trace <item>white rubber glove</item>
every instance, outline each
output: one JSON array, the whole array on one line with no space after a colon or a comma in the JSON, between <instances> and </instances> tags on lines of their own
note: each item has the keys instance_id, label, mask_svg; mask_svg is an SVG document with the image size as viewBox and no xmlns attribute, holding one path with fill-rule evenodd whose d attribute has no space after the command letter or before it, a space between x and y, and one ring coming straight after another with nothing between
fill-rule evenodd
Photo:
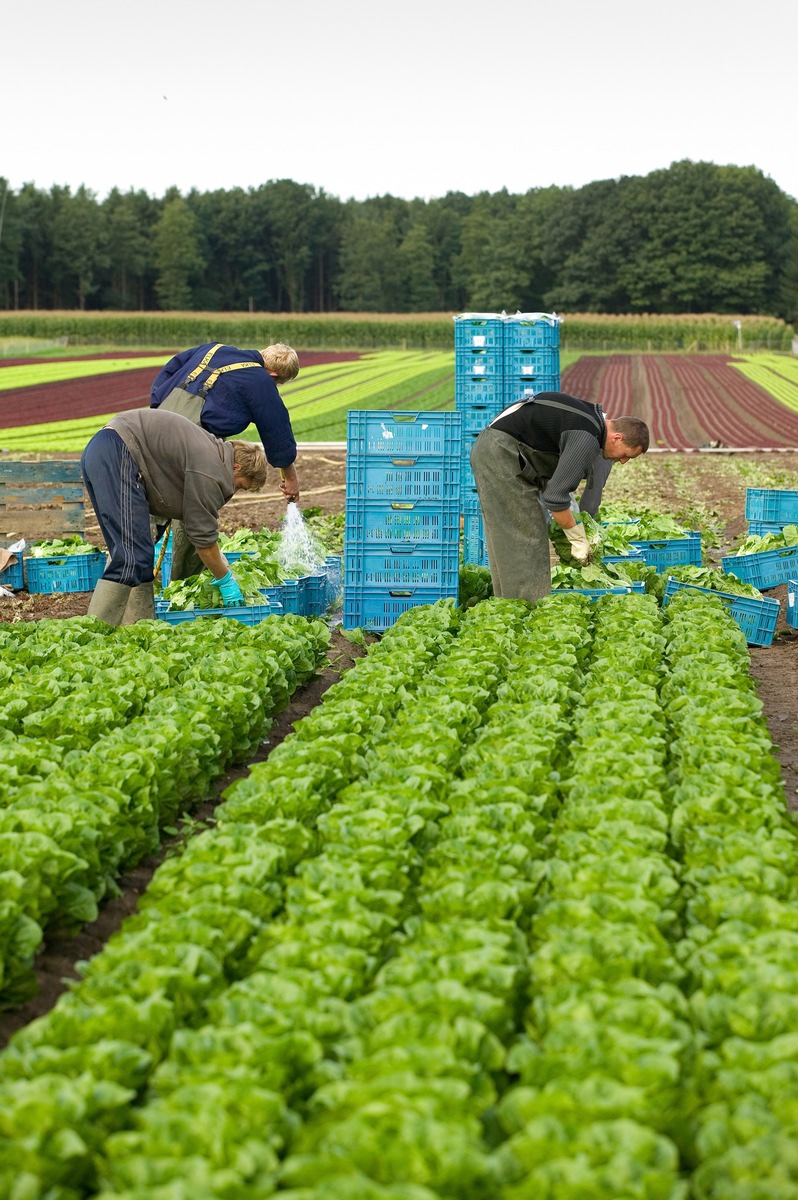
<instances>
[{"instance_id":1,"label":"white rubber glove","mask_svg":"<svg viewBox=\"0 0 798 1200\"><path fill-rule=\"evenodd\" d=\"M573 527L564 529L564 532L571 546L572 557L581 567L592 560L592 551L583 526L581 523L576 523Z\"/></svg>"}]
</instances>

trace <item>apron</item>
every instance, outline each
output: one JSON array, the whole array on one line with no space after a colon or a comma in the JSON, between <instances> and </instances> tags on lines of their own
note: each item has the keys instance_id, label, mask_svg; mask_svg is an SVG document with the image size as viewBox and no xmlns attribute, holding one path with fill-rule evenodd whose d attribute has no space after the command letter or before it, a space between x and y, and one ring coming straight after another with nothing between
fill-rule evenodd
<instances>
[{"instance_id":1,"label":"apron","mask_svg":"<svg viewBox=\"0 0 798 1200\"><path fill-rule=\"evenodd\" d=\"M201 572L204 568L195 548L186 535L185 527L182 521L172 520L172 561L170 573L170 581L185 579ZM189 419L196 425L200 425L201 414L204 403L204 397L192 394L180 388L175 388L162 403L159 407L164 410L175 412Z\"/></svg>"}]
</instances>

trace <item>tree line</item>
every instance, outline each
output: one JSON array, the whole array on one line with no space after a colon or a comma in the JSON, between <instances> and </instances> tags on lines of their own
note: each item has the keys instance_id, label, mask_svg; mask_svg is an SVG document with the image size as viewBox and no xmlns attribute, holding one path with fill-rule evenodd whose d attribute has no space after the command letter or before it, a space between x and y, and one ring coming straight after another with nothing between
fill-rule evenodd
<instances>
[{"instance_id":1,"label":"tree line","mask_svg":"<svg viewBox=\"0 0 798 1200\"><path fill-rule=\"evenodd\" d=\"M157 199L140 190L112 191L103 201L85 187L53 186L48 192L29 183L13 191L0 176L0 308L252 312L414 312L524 310L620 313L769 313L793 322L798 316L798 204L757 168L682 161L652 173L570 187L535 188L521 194L452 192L433 200L381 197L344 201L310 185L281 178L254 188L181 193L175 187Z\"/></svg>"}]
</instances>

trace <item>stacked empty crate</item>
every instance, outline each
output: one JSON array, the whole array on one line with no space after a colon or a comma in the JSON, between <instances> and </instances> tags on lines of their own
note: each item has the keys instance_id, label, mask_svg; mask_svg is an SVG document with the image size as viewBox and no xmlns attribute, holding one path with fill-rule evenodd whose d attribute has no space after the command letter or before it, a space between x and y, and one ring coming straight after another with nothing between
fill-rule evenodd
<instances>
[{"instance_id":1,"label":"stacked empty crate","mask_svg":"<svg viewBox=\"0 0 798 1200\"><path fill-rule=\"evenodd\" d=\"M461 418L458 412L435 412L352 411L348 413L343 628L388 629L407 609L459 594L460 479L461 469Z\"/></svg>"},{"instance_id":2,"label":"stacked empty crate","mask_svg":"<svg viewBox=\"0 0 798 1200\"><path fill-rule=\"evenodd\" d=\"M455 390L456 408L462 418L461 478L464 547L462 556L466 562L487 565L480 508L470 465L470 451L477 436L504 408L544 391L558 391L560 387L559 344L559 319L554 314L518 313L511 318L503 314L466 313L455 317Z\"/></svg>"}]
</instances>

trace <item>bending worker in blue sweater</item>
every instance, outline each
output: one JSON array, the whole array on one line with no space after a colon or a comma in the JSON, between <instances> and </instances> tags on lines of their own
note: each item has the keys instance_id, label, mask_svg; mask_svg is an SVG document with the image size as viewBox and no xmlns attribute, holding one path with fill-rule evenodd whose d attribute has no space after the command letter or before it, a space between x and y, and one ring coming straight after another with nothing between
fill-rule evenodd
<instances>
[{"instance_id":1,"label":"bending worker in blue sweater","mask_svg":"<svg viewBox=\"0 0 798 1200\"><path fill-rule=\"evenodd\" d=\"M268 463L281 471L281 490L288 502L298 500L300 491L295 464L297 449L288 412L276 386L293 380L300 370L296 351L281 342L261 350L242 350L230 345L207 343L176 354L159 372L151 387L150 408L178 413L219 438L228 438L244 432L251 423L256 426ZM173 523L171 579L181 579L200 571L201 565L181 523Z\"/></svg>"}]
</instances>

